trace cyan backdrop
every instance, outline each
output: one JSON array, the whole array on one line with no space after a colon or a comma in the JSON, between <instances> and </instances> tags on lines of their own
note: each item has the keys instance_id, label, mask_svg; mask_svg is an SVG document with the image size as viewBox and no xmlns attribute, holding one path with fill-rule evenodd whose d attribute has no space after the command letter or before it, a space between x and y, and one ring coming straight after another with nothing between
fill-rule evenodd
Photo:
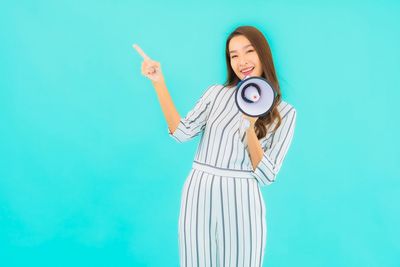
<instances>
[{"instance_id":1,"label":"cyan backdrop","mask_svg":"<svg viewBox=\"0 0 400 267\"><path fill-rule=\"evenodd\" d=\"M181 116L186 114L209 85L225 81L224 45L227 35L238 25L254 25L262 31L270 43L284 99L297 109L297 126L292 144L275 184L262 189L267 209L267 243L263 266L352 267L359 266L400 267L400 189L398 100L400 96L400 1L390 1L225 1L177 2L163 1L46 1L10 1L2 4L0 20L0 136L0 266L179 266L178 221L181 189L190 169L199 138L181 145L167 135L167 125L150 81L140 74L141 58L131 46L138 43L148 55L161 63L169 91Z\"/></svg>"}]
</instances>

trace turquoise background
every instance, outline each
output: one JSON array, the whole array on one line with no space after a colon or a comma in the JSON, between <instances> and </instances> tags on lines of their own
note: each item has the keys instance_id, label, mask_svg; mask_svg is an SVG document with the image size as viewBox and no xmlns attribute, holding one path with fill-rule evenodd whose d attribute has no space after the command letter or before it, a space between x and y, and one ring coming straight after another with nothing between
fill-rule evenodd
<instances>
[{"instance_id":1,"label":"turquoise background","mask_svg":"<svg viewBox=\"0 0 400 267\"><path fill-rule=\"evenodd\" d=\"M167 135L167 125L150 81L140 74L141 58L131 46L137 42L151 58L160 62L170 93L181 116L186 114L209 85L225 81L224 45L228 34L238 25L254 25L262 31L270 43L284 99L297 109L297 125L292 145L274 185L261 188L266 202L268 230L264 266L352 267L357 266L400 267L400 190L398 101L400 96L400 1L219 1L184 2L148 1L38 1L2 2L0 39L0 266L179 266L178 221L181 188L189 172L199 137L181 145Z\"/></svg>"}]
</instances>

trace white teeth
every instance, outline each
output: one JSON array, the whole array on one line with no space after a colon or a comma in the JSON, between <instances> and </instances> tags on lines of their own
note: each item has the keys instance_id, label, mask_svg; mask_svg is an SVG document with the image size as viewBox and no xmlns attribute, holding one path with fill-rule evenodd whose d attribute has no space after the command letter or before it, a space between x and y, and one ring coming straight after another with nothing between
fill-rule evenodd
<instances>
[{"instance_id":1,"label":"white teeth","mask_svg":"<svg viewBox=\"0 0 400 267\"><path fill-rule=\"evenodd\" d=\"M255 67L250 67L252 68L245 69L240 72L247 72L253 69Z\"/></svg>"}]
</instances>

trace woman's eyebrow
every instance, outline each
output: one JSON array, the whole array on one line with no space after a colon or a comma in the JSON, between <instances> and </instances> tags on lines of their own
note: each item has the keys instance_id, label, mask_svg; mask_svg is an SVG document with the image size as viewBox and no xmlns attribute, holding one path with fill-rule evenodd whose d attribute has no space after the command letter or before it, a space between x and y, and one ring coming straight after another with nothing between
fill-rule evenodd
<instances>
[{"instance_id":1,"label":"woman's eyebrow","mask_svg":"<svg viewBox=\"0 0 400 267\"><path fill-rule=\"evenodd\" d=\"M241 49L243 49L247 47L252 46L252 44L249 44L245 46ZM235 51L237 50L233 50L229 51L229 53L237 52Z\"/></svg>"}]
</instances>

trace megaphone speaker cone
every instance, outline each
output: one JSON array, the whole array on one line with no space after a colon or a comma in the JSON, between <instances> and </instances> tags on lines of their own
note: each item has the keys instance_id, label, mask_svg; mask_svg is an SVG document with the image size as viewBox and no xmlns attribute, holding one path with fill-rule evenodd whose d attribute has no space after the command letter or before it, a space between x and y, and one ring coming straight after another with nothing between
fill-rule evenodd
<instances>
[{"instance_id":1,"label":"megaphone speaker cone","mask_svg":"<svg viewBox=\"0 0 400 267\"><path fill-rule=\"evenodd\" d=\"M268 113L272 107L275 101L276 97L276 93L268 81L262 77L246 77L241 81L237 84L237 90L235 94L235 101L240 111L249 116L254 117L259 117L264 115Z\"/></svg>"}]
</instances>

